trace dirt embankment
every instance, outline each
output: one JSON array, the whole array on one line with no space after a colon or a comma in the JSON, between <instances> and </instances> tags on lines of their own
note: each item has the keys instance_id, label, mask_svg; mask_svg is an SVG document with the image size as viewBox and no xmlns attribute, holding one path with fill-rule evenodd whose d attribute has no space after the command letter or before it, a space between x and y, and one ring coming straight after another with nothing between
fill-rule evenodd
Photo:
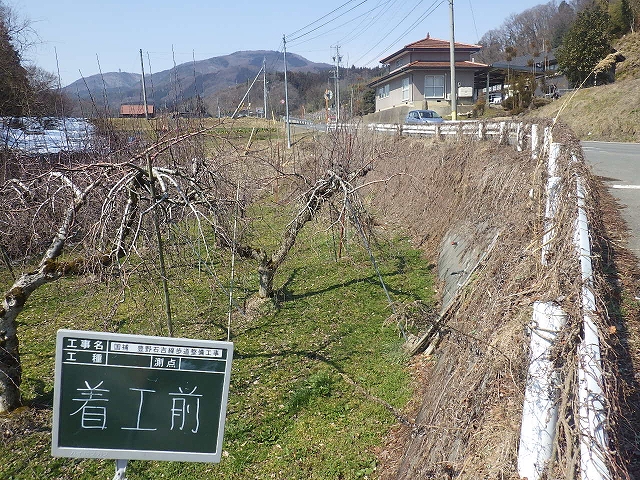
<instances>
[{"instance_id":1,"label":"dirt embankment","mask_svg":"<svg viewBox=\"0 0 640 480\"><path fill-rule=\"evenodd\" d=\"M487 142L440 143L398 138L393 143L393 161L376 163L374 172L381 181L372 187L371 202L376 218L388 229L398 225L409 229L414 241L436 260L443 247L442 242L453 231L468 232L467 245L485 244L485 256L457 297L441 331L441 341L433 354L415 356L416 399L412 407L410 425L397 426L380 455L381 479L468 479L491 478L517 479L516 462L522 405L528 362L528 329L534 300L556 300L568 314L568 327L557 350L557 361L565 383L560 387L569 393L575 386L575 346L579 340L581 316L579 271L573 244L573 229L575 214L575 189L567 188L558 210L556 237L552 243L550 265L542 266L539 255L543 236L545 160L535 161L529 152L517 153L511 148ZM618 338L613 334L604 347L606 371L625 386L607 385L613 397L611 422L620 424L629 411L619 406L634 397L629 392L638 390L633 377L618 375ZM573 422L560 422L556 454L552 468L554 477L569 478L576 472L576 444L564 440L576 434ZM612 441L619 455L611 459L616 478L624 478L634 460L626 436L614 431ZM578 173L588 180L590 191L598 190L581 163L572 163L565 152L560 161L563 178L572 179ZM562 404L561 418L570 418L574 405L570 399ZM601 227L594 234L595 244L606 243ZM604 331L614 332L603 317L599 320ZM606 281L601 280L599 293L603 299Z\"/></svg>"}]
</instances>

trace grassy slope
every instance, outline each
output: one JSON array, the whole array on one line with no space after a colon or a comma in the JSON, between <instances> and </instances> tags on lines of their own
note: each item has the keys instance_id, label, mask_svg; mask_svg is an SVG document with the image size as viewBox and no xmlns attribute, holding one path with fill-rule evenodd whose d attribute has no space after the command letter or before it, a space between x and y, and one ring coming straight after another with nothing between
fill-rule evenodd
<instances>
[{"instance_id":1,"label":"grassy slope","mask_svg":"<svg viewBox=\"0 0 640 480\"><path fill-rule=\"evenodd\" d=\"M570 126L581 140L594 140L634 142L640 142L640 32L627 35L616 43L616 47L627 59L618 65L616 73L616 84L581 89L575 95L568 93L559 100L527 114L527 118L538 117L555 118L559 112L558 120Z\"/></svg>"},{"instance_id":2,"label":"grassy slope","mask_svg":"<svg viewBox=\"0 0 640 480\"><path fill-rule=\"evenodd\" d=\"M129 480L160 478L190 479L197 478L253 479L258 478L345 478L368 478L376 468L374 450L396 419L369 394L401 409L411 396L410 380L400 350L401 341L395 328L382 326L390 310L366 252L355 242L349 244L349 254L335 261L332 237L318 223L304 232L276 281L282 286L279 310L268 310L250 317L235 316L232 323L236 352L233 368L223 459L219 465L132 461L127 472ZM59 327L163 335L162 302L158 286L150 275L130 282L123 293L117 280L108 286L81 279L63 280L43 287L34 294L18 321L24 372L23 394L27 407L0 419L0 479L112 478L114 461L59 459L50 457L50 431L53 379L54 334ZM189 272L171 275L175 336L216 339L226 339L226 294L213 278L195 264ZM375 254L393 298L399 301L430 300L432 289L429 266L404 238L379 243ZM238 273L237 301L241 303L256 290L255 264L241 263ZM209 267L215 270L225 285L230 260L223 256ZM7 270L0 270L0 287L6 290L10 282ZM368 392L367 396L352 384L351 379Z\"/></svg>"},{"instance_id":3,"label":"grassy slope","mask_svg":"<svg viewBox=\"0 0 640 480\"><path fill-rule=\"evenodd\" d=\"M555 118L571 127L579 138L583 140L595 140L633 142L640 142L640 78L617 82L613 84L583 89L574 94L568 93L559 100L527 114L527 118Z\"/></svg>"}]
</instances>

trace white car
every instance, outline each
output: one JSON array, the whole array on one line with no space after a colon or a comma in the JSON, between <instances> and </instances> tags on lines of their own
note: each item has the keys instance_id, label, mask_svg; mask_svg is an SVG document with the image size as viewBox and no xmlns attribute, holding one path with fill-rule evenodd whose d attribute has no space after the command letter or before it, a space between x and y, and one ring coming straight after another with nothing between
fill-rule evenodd
<instances>
[{"instance_id":1,"label":"white car","mask_svg":"<svg viewBox=\"0 0 640 480\"><path fill-rule=\"evenodd\" d=\"M436 123L442 123L443 119L438 113L432 110L413 110L408 113L404 123L409 124L413 124Z\"/></svg>"}]
</instances>

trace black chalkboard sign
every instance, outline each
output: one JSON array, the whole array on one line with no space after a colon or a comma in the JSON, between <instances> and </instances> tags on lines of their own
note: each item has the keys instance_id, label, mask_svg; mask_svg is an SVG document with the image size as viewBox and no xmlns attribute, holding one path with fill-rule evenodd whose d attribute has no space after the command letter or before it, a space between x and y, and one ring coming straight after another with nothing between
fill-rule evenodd
<instances>
[{"instance_id":1,"label":"black chalkboard sign","mask_svg":"<svg viewBox=\"0 0 640 480\"><path fill-rule=\"evenodd\" d=\"M216 462L220 460L233 352L233 343L225 342L68 330L59 330L57 335L52 443L52 456L72 457Z\"/></svg>"}]
</instances>

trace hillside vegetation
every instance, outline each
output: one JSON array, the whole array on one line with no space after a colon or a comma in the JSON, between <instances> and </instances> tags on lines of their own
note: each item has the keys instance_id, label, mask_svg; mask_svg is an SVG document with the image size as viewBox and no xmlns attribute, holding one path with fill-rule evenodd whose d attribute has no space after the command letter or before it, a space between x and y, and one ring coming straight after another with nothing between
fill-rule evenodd
<instances>
[{"instance_id":1,"label":"hillside vegetation","mask_svg":"<svg viewBox=\"0 0 640 480\"><path fill-rule=\"evenodd\" d=\"M625 56L626 60L619 64L616 73L616 80L619 81L635 79L640 78L640 32L634 32L626 35L619 39L614 46L617 50Z\"/></svg>"},{"instance_id":2,"label":"hillside vegetation","mask_svg":"<svg viewBox=\"0 0 640 480\"><path fill-rule=\"evenodd\" d=\"M566 94L558 100L538 109L528 112L524 118L555 118L571 127L580 140L591 140L633 142L640 142L640 78L617 82L613 84L581 89L576 92Z\"/></svg>"},{"instance_id":3,"label":"hillside vegetation","mask_svg":"<svg viewBox=\"0 0 640 480\"><path fill-rule=\"evenodd\" d=\"M618 41L616 48L627 58L617 66L615 83L594 87L582 88L574 92L569 92L556 101L527 113L525 118L555 118L571 127L580 139L585 140L640 142L640 33L633 33L625 36Z\"/></svg>"}]
</instances>

